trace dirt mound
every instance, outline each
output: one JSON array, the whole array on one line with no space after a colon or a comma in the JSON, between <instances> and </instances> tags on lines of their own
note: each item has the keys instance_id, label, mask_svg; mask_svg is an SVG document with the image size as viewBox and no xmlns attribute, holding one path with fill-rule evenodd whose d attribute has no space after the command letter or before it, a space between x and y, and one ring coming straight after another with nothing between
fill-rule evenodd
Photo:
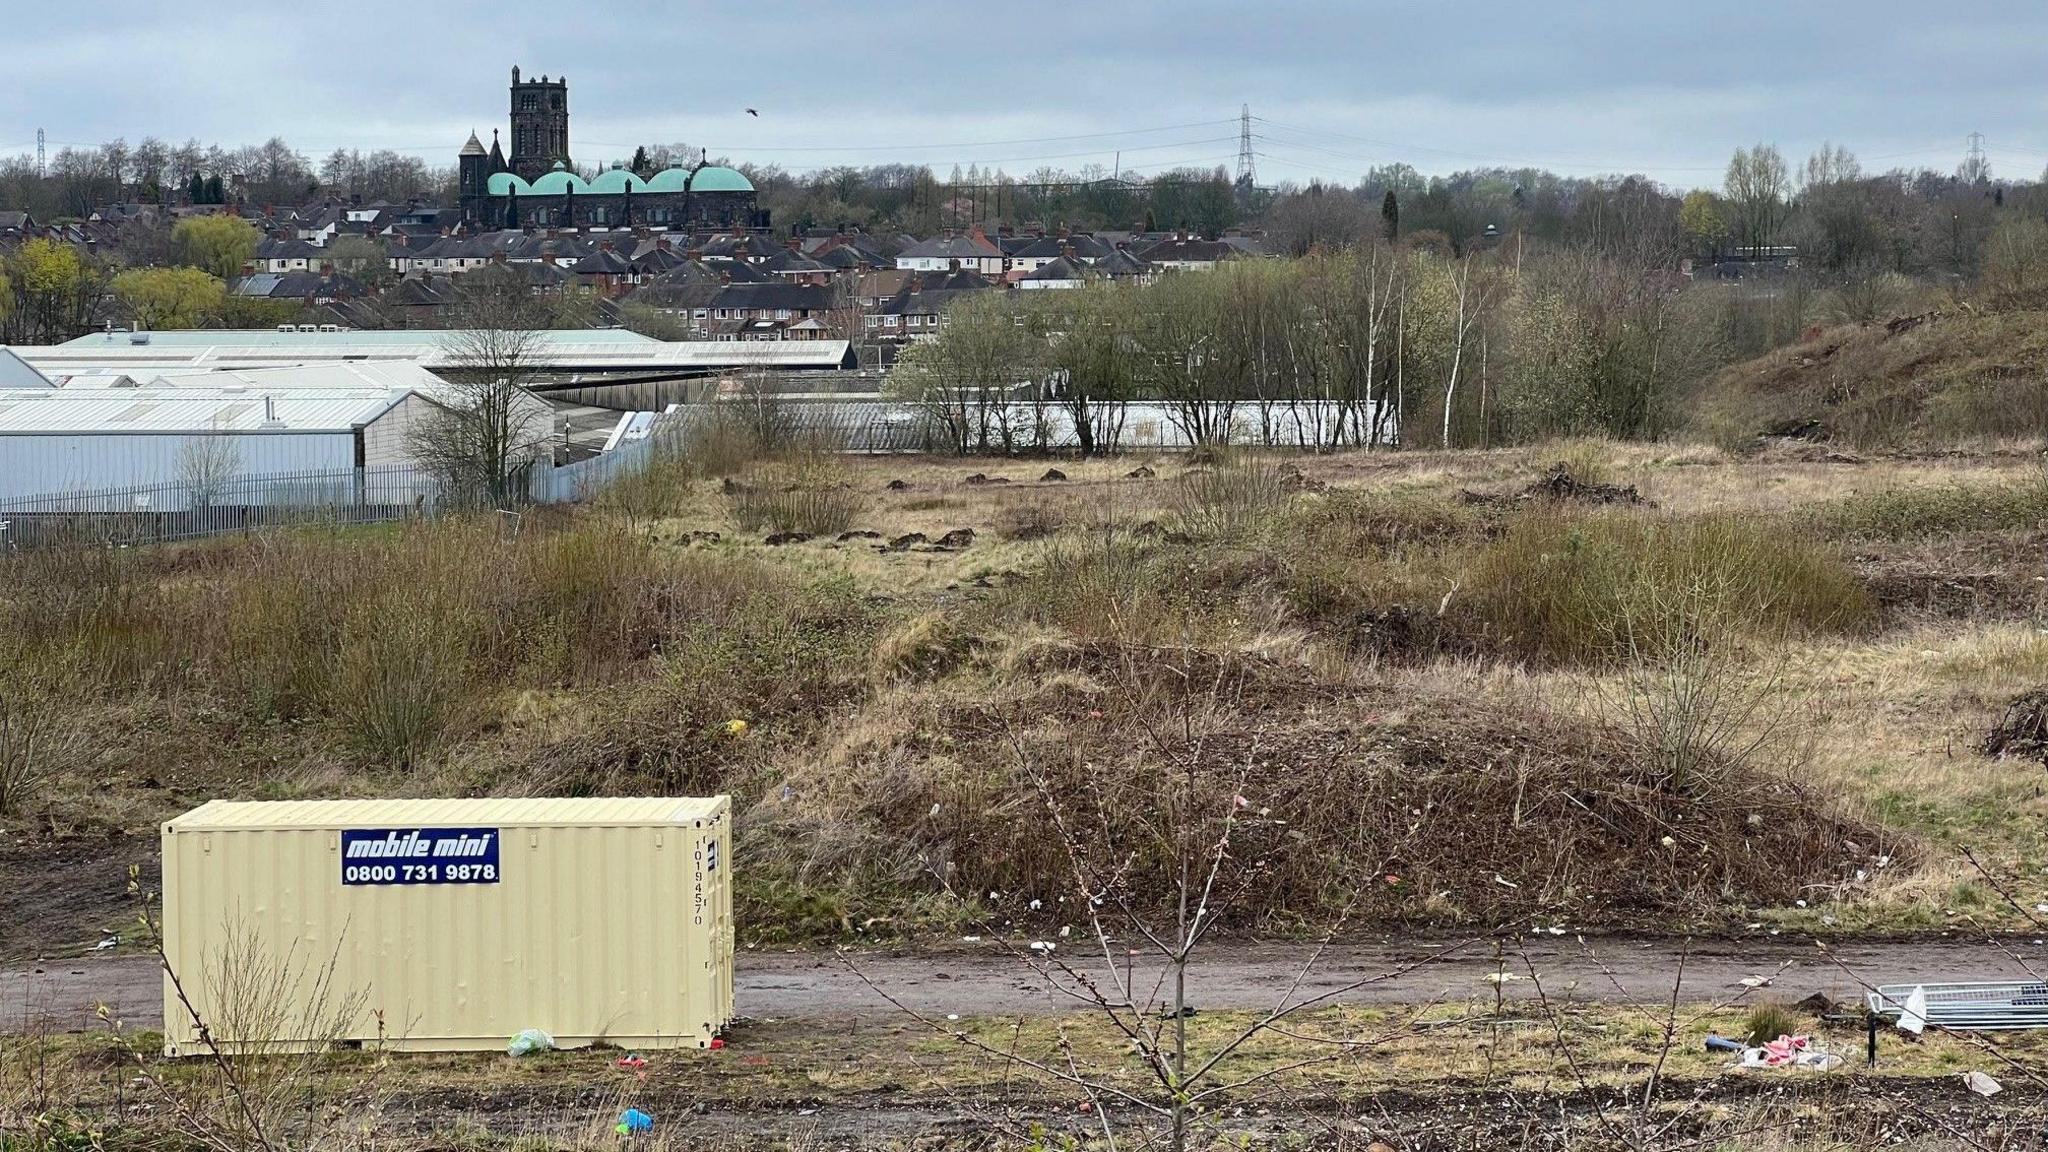
<instances>
[{"instance_id":1,"label":"dirt mound","mask_svg":"<svg viewBox=\"0 0 2048 1152\"><path fill-rule=\"evenodd\" d=\"M1531 917L1607 927L1721 918L1741 907L1790 903L1872 867L1873 852L1910 856L1883 833L1797 783L1719 767L1678 785L1642 767L1614 730L1453 696L1422 696L1384 684L1328 684L1291 668L1213 655L1050 646L1035 653L1013 693L986 691L964 700L927 688L877 702L861 735L792 789L813 802L777 815L800 823L776 838L807 846L806 874L867 873L876 884L918 887L943 874L956 890L1050 903L1073 883L1063 844L1048 828L1046 795L1091 839L1104 864L1117 859L1133 899L1166 902L1174 890L1174 870L1161 847L1184 838L1211 843L1221 812L1238 810L1230 855L1253 874L1230 914L1237 928L1324 919L1349 904L1358 922L1502 923Z\"/></svg>"},{"instance_id":2,"label":"dirt mound","mask_svg":"<svg viewBox=\"0 0 2048 1152\"><path fill-rule=\"evenodd\" d=\"M1846 449L1919 450L1954 446L1958 442L2011 436L2015 429L2038 427L2043 405L2038 366L2048 349L2048 315L2025 308L1983 310L1965 307L1900 316L1885 322L1829 328L1818 339L1727 367L1704 385L1693 403L1693 433L1725 443L1771 448L1792 443L1827 444Z\"/></svg>"},{"instance_id":3,"label":"dirt mound","mask_svg":"<svg viewBox=\"0 0 2048 1152\"><path fill-rule=\"evenodd\" d=\"M2009 757L2039 759L2048 765L2048 684L2023 691L2009 702L1999 722L1991 728L1979 745L1983 755L1994 758Z\"/></svg>"},{"instance_id":4,"label":"dirt mound","mask_svg":"<svg viewBox=\"0 0 2048 1152\"><path fill-rule=\"evenodd\" d=\"M1523 490L1522 497L1597 504L1649 504L1633 485L1625 486L1581 481L1572 475L1567 465L1560 462L1552 467L1543 478L1533 483Z\"/></svg>"},{"instance_id":5,"label":"dirt mound","mask_svg":"<svg viewBox=\"0 0 2048 1152\"><path fill-rule=\"evenodd\" d=\"M1552 466L1541 479L1534 481L1516 493L1491 493L1460 489L1458 500L1465 505L1484 508L1510 509L1537 501L1586 503L1599 505L1622 504L1655 507L1654 503L1641 495L1636 487L1583 481L1572 475L1567 465L1561 462Z\"/></svg>"}]
</instances>

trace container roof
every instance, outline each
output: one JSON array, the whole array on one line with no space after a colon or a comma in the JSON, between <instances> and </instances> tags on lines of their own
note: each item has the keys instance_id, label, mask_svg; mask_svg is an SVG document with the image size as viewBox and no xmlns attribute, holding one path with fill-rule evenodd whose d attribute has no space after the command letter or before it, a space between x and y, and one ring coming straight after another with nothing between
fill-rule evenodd
<instances>
[{"instance_id":1,"label":"container roof","mask_svg":"<svg viewBox=\"0 0 2048 1152\"><path fill-rule=\"evenodd\" d=\"M212 801L166 822L165 831L464 827L679 826L716 818L730 809L728 796L713 797L374 799L281 801Z\"/></svg>"}]
</instances>

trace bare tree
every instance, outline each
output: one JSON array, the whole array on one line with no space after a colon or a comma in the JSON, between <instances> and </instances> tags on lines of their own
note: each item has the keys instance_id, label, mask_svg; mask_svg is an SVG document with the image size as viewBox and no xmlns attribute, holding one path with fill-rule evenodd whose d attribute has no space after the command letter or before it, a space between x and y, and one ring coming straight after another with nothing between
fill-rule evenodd
<instances>
[{"instance_id":1,"label":"bare tree","mask_svg":"<svg viewBox=\"0 0 2048 1152\"><path fill-rule=\"evenodd\" d=\"M243 467L243 459L239 442L216 425L205 434L187 438L181 446L177 457L177 468L180 481L186 488L189 507L200 512L209 509L222 498Z\"/></svg>"},{"instance_id":2,"label":"bare tree","mask_svg":"<svg viewBox=\"0 0 2048 1152\"><path fill-rule=\"evenodd\" d=\"M1484 279L1475 289L1472 279L1473 253L1467 251L1454 276L1448 265L1443 269L1446 280L1452 286L1456 309L1452 332L1452 352L1444 397L1442 443L1445 448L1452 447L1451 426L1455 398L1463 365L1465 348L1471 331L1483 313L1490 287Z\"/></svg>"},{"instance_id":3,"label":"bare tree","mask_svg":"<svg viewBox=\"0 0 2048 1152\"><path fill-rule=\"evenodd\" d=\"M547 409L526 390L542 370L542 333L552 325L552 312L515 274L479 270L466 278L455 312L456 329L447 337L446 389L435 398L436 408L416 423L410 441L414 457L458 489L502 504L514 494L516 478L545 451L553 427Z\"/></svg>"},{"instance_id":4,"label":"bare tree","mask_svg":"<svg viewBox=\"0 0 2048 1152\"><path fill-rule=\"evenodd\" d=\"M1752 254L1770 243L1785 217L1790 186L1786 163L1775 146L1759 144L1751 149L1737 149L1730 161L1725 178L1725 192L1738 217L1737 233L1739 242L1752 250Z\"/></svg>"},{"instance_id":5,"label":"bare tree","mask_svg":"<svg viewBox=\"0 0 2048 1152\"><path fill-rule=\"evenodd\" d=\"M1314 1014L1369 986L1397 978L1467 948L1469 940L1425 958L1311 994L1304 989L1348 917L1340 912L1268 1008L1207 1043L1190 1034L1190 974L1211 934L1266 880L1270 853L1286 850L1285 825L1246 794L1263 753L1255 741L1238 755L1226 755L1208 743L1208 731L1240 689L1228 667L1206 670L1187 651L1166 688L1152 682L1128 657L1113 677L1137 739L1162 766L1157 791L1146 787L1143 812L1130 809L1131 782L1114 772L1079 766L1065 764L1058 749L1039 748L1015 726L1005 734L1010 753L1041 802L1066 865L1061 903L1080 920L1051 940L1020 944L990 928L990 938L1054 992L1109 1028L1141 1062L1145 1081L1134 1087L1115 1078L1115 1069L1089 1066L1062 1028L1056 1052L1036 1055L991 1042L959 1025L924 1014L867 977L845 953L841 960L875 993L910 1018L974 1050L1082 1093L1106 1147L1122 1148L1112 1107L1155 1131L1141 1145L1186 1152L1208 1120L1231 1102L1273 1091L1287 1074L1352 1058L1406 1034L1411 1021L1434 1005L1422 1005L1409 1017L1364 1027L1355 1021L1317 1019ZM1291 1052L1251 1072L1242 1067L1264 1042L1284 1042ZM936 879L952 893L946 869L933 867Z\"/></svg>"}]
</instances>

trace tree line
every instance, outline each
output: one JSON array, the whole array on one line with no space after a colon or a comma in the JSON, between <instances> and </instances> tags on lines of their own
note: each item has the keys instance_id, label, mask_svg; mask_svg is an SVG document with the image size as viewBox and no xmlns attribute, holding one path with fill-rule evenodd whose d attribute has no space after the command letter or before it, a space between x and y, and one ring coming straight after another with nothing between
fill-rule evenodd
<instances>
[{"instance_id":1,"label":"tree line","mask_svg":"<svg viewBox=\"0 0 2048 1152\"><path fill-rule=\"evenodd\" d=\"M335 150L316 165L279 136L254 146L229 149L191 139L176 145L150 136L131 146L124 138L93 147L60 148L40 171L31 155L0 158L0 210L24 211L41 221L87 217L111 204L131 202L150 204L220 204L232 199L255 205L295 206L323 196L402 202L412 198L447 200L454 196L455 170L390 150Z\"/></svg>"},{"instance_id":2,"label":"tree line","mask_svg":"<svg viewBox=\"0 0 2048 1152\"><path fill-rule=\"evenodd\" d=\"M211 327L263 327L292 318L302 309L298 302L237 298L227 288L256 250L262 236L253 224L234 216L210 215L183 219L163 232L148 262L123 263L111 253L89 253L78 247L39 236L0 252L0 344L39 344L60 342L88 333L112 312L126 323L153 330ZM383 267L383 247L359 237L338 246L335 256Z\"/></svg>"},{"instance_id":3,"label":"tree line","mask_svg":"<svg viewBox=\"0 0 2048 1152\"><path fill-rule=\"evenodd\" d=\"M933 447L958 452L1018 452L1070 436L1085 454L1129 445L1134 404L1158 410L1187 443L1253 443L1319 449L1384 445L1485 447L1571 434L1654 440L1678 429L1697 390L1719 369L1797 341L1815 325L1877 321L1938 306L1959 289L1890 272L1826 282L1795 276L1763 285L1692 280L1635 264L1586 241L1554 243L1514 236L1457 250L1439 233L1391 240L1374 233L1345 245L1317 246L1298 259L1228 261L1212 271L1166 274L1147 284L1096 280L1071 289L983 293L955 305L937 337L907 349L892 378L893 390L923 415ZM1984 269L1972 291L1989 307L2048 306L2048 221L2013 213L1997 221L1972 260Z\"/></svg>"}]
</instances>

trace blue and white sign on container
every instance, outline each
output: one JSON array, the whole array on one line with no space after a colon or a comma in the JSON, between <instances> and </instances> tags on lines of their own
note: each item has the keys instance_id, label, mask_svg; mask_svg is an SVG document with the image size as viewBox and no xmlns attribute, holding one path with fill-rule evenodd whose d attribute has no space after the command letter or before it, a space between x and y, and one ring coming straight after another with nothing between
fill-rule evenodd
<instances>
[{"instance_id":1,"label":"blue and white sign on container","mask_svg":"<svg viewBox=\"0 0 2048 1152\"><path fill-rule=\"evenodd\" d=\"M500 881L500 830L496 828L400 828L344 830L341 835L342 883L347 886L415 885L424 884L494 884Z\"/></svg>"}]
</instances>

